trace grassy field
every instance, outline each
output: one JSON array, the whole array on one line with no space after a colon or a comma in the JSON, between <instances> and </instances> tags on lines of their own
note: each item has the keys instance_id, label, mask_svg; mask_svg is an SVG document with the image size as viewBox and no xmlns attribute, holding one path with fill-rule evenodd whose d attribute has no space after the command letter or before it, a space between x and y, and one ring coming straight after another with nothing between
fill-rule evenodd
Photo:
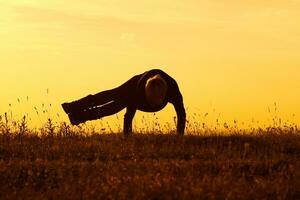
<instances>
[{"instance_id":1,"label":"grassy field","mask_svg":"<svg viewBox=\"0 0 300 200\"><path fill-rule=\"evenodd\" d=\"M0 138L0 199L300 199L300 132L297 128L258 130L254 133L237 132L233 134L226 135L210 133L206 135L202 134L197 136L190 135L179 137L173 134L136 134L126 139L120 134L99 134L95 133L83 134L79 130L73 131L66 126L62 128L51 127L51 122L45 129L38 131L31 131L27 129L26 124L18 123L15 131L2 124Z\"/></svg>"}]
</instances>

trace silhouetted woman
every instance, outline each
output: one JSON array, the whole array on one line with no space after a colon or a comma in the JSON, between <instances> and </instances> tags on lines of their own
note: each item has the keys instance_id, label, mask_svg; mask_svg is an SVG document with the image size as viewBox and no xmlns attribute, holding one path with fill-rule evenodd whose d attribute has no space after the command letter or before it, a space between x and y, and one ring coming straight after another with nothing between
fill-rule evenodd
<instances>
[{"instance_id":1,"label":"silhouetted woman","mask_svg":"<svg viewBox=\"0 0 300 200\"><path fill-rule=\"evenodd\" d=\"M177 132L180 136L184 134L186 119L186 115L182 96L175 80L163 71L158 69L154 69L133 77L125 83L115 89L104 91L94 95L90 95L74 102L62 104L63 110L67 113L72 125L77 125L86 121L99 119L103 117L115 114L125 108L127 108L124 118L124 134L127 135L132 132L132 121L137 109L146 112L157 112L164 108L168 103L172 103L174 105L177 115Z\"/></svg>"}]
</instances>

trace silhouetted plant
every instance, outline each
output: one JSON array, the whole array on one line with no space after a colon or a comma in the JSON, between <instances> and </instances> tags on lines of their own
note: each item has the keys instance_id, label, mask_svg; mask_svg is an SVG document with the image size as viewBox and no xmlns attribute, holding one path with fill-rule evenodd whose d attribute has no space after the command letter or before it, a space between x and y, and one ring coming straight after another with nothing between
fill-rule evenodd
<instances>
[{"instance_id":1,"label":"silhouetted plant","mask_svg":"<svg viewBox=\"0 0 300 200\"><path fill-rule=\"evenodd\" d=\"M55 126L53 122L49 117L45 126L45 130L47 135L50 136L54 136L55 132Z\"/></svg>"},{"instance_id":2,"label":"silhouetted plant","mask_svg":"<svg viewBox=\"0 0 300 200\"><path fill-rule=\"evenodd\" d=\"M11 128L9 122L8 116L6 112L4 114L4 122L2 122L2 116L1 119L1 125L2 133L5 134L9 134L11 130Z\"/></svg>"},{"instance_id":3,"label":"silhouetted plant","mask_svg":"<svg viewBox=\"0 0 300 200\"><path fill-rule=\"evenodd\" d=\"M24 115L21 120L18 124L18 132L17 132L20 139L23 137L21 136L24 136L27 132L28 131L27 124L26 116Z\"/></svg>"}]
</instances>

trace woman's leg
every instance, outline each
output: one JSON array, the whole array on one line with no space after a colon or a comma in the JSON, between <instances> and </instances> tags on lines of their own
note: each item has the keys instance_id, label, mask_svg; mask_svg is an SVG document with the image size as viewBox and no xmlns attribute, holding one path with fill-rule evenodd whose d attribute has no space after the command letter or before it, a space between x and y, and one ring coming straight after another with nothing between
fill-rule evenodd
<instances>
[{"instance_id":1,"label":"woman's leg","mask_svg":"<svg viewBox=\"0 0 300 200\"><path fill-rule=\"evenodd\" d=\"M77 125L86 121L99 119L103 117L112 115L117 113L126 107L126 106L123 102L119 101L113 101L111 102L106 104L102 106L95 107L88 109L79 111L71 112L69 115L70 120L72 125Z\"/></svg>"},{"instance_id":2,"label":"woman's leg","mask_svg":"<svg viewBox=\"0 0 300 200\"><path fill-rule=\"evenodd\" d=\"M94 95L89 95L83 98L76 101L74 101L70 103L66 103L62 104L62 106L65 112L69 114L69 113L78 112L90 109L94 107L108 103L112 101L120 98L120 96L122 93L120 90L120 88L116 88L114 89L105 91L98 93Z\"/></svg>"},{"instance_id":3,"label":"woman's leg","mask_svg":"<svg viewBox=\"0 0 300 200\"><path fill-rule=\"evenodd\" d=\"M88 96L78 100L70 103L66 103L62 104L62 106L64 110L67 114L69 114L76 111L77 112L83 111L91 108L106 104L112 101L116 101L121 100L125 101L125 99L129 96L130 92L133 92L139 78L138 76L135 76L120 86L114 89L109 90L98 93L94 95L88 95Z\"/></svg>"}]
</instances>

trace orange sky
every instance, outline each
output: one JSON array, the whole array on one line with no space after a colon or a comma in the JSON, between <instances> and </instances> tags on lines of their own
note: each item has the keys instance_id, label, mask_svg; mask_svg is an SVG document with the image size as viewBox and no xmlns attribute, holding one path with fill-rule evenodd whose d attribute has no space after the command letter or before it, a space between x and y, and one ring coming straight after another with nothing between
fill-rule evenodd
<instances>
[{"instance_id":1,"label":"orange sky","mask_svg":"<svg viewBox=\"0 0 300 200\"><path fill-rule=\"evenodd\" d=\"M0 0L0 18L1 90L0 113L11 110L16 118L23 113L29 113L34 123L41 123L35 113L34 107L42 111L42 104L49 105L51 102L50 114L44 114L61 121L67 119L60 107L61 102L74 100L89 94L116 87L134 75L152 68L162 68L179 82L185 101L189 116L196 113L202 116L208 112L211 121L221 115L222 120L231 122L235 119L249 123L253 119L268 123L271 117L268 108L274 109L274 102L277 102L278 114L285 119L299 123L300 119L300 9L300 0L274 1L250 1L246 2L233 0L187 1L172 0L134 1L118 0L86 1L32 0L22 1ZM172 107L168 106L159 116L172 122L172 117L175 113ZM105 119L109 123L113 117Z\"/></svg>"}]
</instances>

